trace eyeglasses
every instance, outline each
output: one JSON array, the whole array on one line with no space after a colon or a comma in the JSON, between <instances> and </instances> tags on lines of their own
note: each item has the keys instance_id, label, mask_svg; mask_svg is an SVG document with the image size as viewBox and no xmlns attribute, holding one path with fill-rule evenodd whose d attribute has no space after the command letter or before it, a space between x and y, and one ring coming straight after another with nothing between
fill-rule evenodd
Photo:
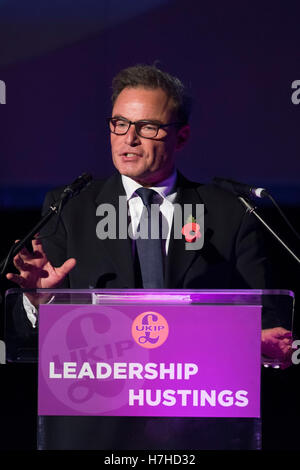
<instances>
[{"instance_id":1,"label":"eyeglasses","mask_svg":"<svg viewBox=\"0 0 300 470\"><path fill-rule=\"evenodd\" d=\"M160 124L154 121L141 120L134 122L128 120L124 118L111 118L113 117L107 119L109 126L111 132L117 135L125 135L128 131L131 125L135 126L136 133L141 137L150 139L154 138L158 135L159 129L164 128L170 126L179 126L182 124L179 122L174 122L166 124Z\"/></svg>"}]
</instances>

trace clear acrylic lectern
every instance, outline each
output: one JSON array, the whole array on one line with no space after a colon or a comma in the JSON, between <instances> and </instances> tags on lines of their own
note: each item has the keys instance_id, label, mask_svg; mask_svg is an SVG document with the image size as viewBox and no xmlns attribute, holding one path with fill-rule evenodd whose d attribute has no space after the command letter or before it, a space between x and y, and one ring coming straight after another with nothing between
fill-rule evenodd
<instances>
[{"instance_id":1,"label":"clear acrylic lectern","mask_svg":"<svg viewBox=\"0 0 300 470\"><path fill-rule=\"evenodd\" d=\"M38 390L38 426L37 449L117 450L166 449L261 449L260 383L261 364L280 368L278 357L262 358L260 346L261 329L281 326L292 331L294 295L291 291L269 290L48 290L25 291L13 289L6 294L6 346L7 362L38 362L39 385Z\"/></svg>"}]
</instances>

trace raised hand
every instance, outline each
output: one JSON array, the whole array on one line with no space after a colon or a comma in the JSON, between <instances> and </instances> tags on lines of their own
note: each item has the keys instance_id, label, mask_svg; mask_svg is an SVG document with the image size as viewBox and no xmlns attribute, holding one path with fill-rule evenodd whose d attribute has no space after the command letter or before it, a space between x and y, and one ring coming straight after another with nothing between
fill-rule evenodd
<instances>
[{"instance_id":1,"label":"raised hand","mask_svg":"<svg viewBox=\"0 0 300 470\"><path fill-rule=\"evenodd\" d=\"M25 247L15 256L13 261L15 266L19 272L19 274L9 273L6 275L7 279L14 282L24 289L46 288L51 289L59 286L59 285L76 264L76 260L74 258L70 258L59 267L53 267L51 263L49 262L43 249L41 240L37 239L32 240L33 253L30 253Z\"/></svg>"}]
</instances>

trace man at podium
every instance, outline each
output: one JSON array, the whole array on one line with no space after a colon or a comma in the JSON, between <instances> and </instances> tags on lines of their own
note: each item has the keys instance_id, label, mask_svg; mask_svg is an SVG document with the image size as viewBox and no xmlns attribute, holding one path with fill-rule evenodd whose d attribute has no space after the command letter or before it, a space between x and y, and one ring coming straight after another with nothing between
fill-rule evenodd
<instances>
[{"instance_id":1,"label":"man at podium","mask_svg":"<svg viewBox=\"0 0 300 470\"><path fill-rule=\"evenodd\" d=\"M179 79L152 66L137 65L121 71L113 80L112 113L107 120L110 133L112 159L117 172L109 179L93 181L88 187L64 207L59 221L54 217L36 239L32 241L33 254L24 249L15 257L14 263L20 274L9 273L6 277L24 288L107 288L242 289L264 289L273 287L269 265L264 250L262 236L253 216L247 213L234 195L212 184L201 184L187 180L176 168L176 157L188 140L190 133L189 119L191 102L185 88ZM291 354L291 333L280 326L277 319L266 311L262 320L262 352L268 356L277 356L284 362L288 362ZM174 236L174 215L176 207L184 208L186 204L192 207L188 219L182 221L182 235L180 239ZM32 298L26 298L24 302L26 313L24 317L24 328L35 328L37 312ZM150 229L160 234L154 239L136 237L146 220ZM47 194L44 205L44 211L61 196L62 188ZM111 221L113 229L105 229L105 210L108 206L114 208L115 220ZM195 217L197 207L204 207L204 213L200 223ZM150 207L154 205L159 206L158 217L152 219ZM203 242L200 249L189 249L200 240ZM130 225L132 235L127 230ZM187 239L192 231L192 239Z\"/></svg>"}]
</instances>

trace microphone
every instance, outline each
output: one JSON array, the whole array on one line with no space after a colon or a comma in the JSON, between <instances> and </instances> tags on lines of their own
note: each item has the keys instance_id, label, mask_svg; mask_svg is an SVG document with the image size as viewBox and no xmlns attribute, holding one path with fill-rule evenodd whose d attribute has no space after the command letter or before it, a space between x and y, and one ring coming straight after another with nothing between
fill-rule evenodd
<instances>
[{"instance_id":1,"label":"microphone","mask_svg":"<svg viewBox=\"0 0 300 470\"><path fill-rule=\"evenodd\" d=\"M28 241L32 240L40 230L44 226L45 226L49 219L56 213L59 218L63 206L67 203L69 199L77 195L91 182L92 178L91 174L84 173L75 180L69 185L65 187L62 193L59 198L55 203L50 206L48 210L42 218L28 234L21 240L13 245L5 259L0 263L0 277L3 275L10 261L23 247ZM40 238L40 239L49 237L50 235Z\"/></svg>"},{"instance_id":2,"label":"microphone","mask_svg":"<svg viewBox=\"0 0 300 470\"><path fill-rule=\"evenodd\" d=\"M63 192L60 197L60 201L65 201L65 200L73 197L79 194L91 181L93 179L91 175L87 173L83 173L82 175L77 178L69 185L64 188Z\"/></svg>"},{"instance_id":3,"label":"microphone","mask_svg":"<svg viewBox=\"0 0 300 470\"><path fill-rule=\"evenodd\" d=\"M268 193L265 188L257 187L242 183L233 180L216 177L212 180L216 185L233 193L238 196L253 197L261 198L268 197Z\"/></svg>"}]
</instances>

